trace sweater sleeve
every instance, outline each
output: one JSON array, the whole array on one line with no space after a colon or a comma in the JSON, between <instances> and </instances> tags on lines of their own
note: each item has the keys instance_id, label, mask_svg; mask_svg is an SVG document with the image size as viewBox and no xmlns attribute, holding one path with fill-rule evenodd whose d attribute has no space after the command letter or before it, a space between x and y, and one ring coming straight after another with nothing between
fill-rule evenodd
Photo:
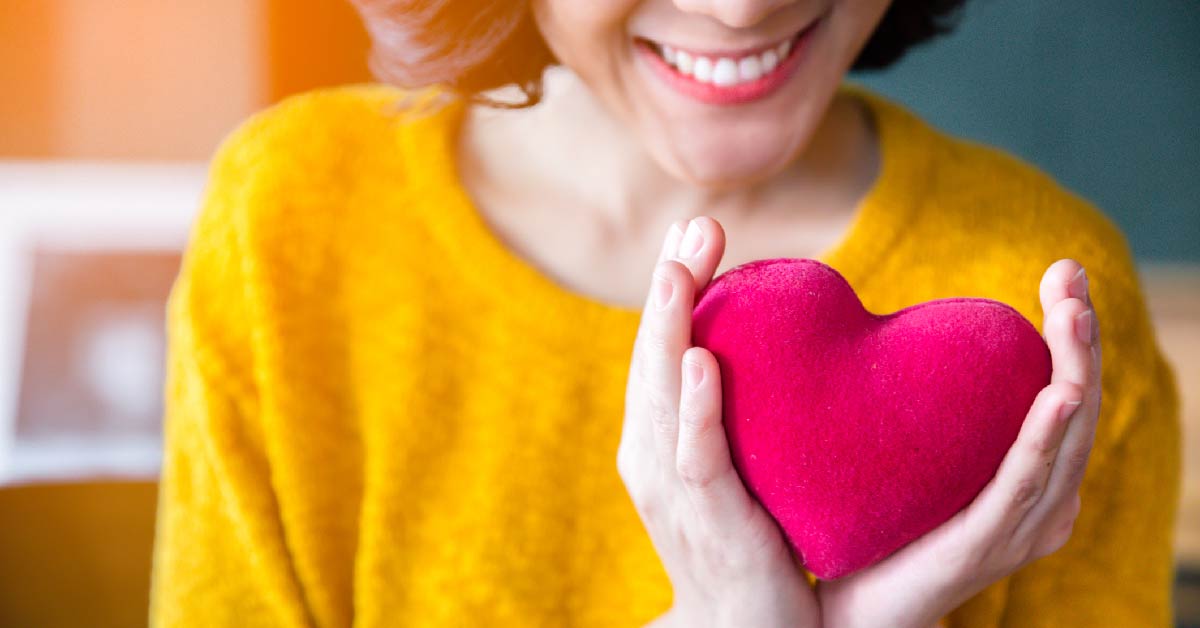
<instances>
[{"instance_id":1,"label":"sweater sleeve","mask_svg":"<svg viewBox=\"0 0 1200 628\"><path fill-rule=\"evenodd\" d=\"M264 445L255 380L253 291L246 272L251 266L242 235L248 211L247 182L253 179L256 160L252 140L257 122L251 119L226 139L214 158L202 204L167 304L167 366L164 393L165 452L161 479L151 589L150 622L157 626L304 626L313 624L292 564L271 479L271 465Z\"/></svg>"},{"instance_id":2,"label":"sweater sleeve","mask_svg":"<svg viewBox=\"0 0 1200 628\"><path fill-rule=\"evenodd\" d=\"M1175 374L1158 346L1133 262L1123 238L1115 235L1090 262L1087 254L1079 257L1089 271L1092 297L1101 329L1102 365L1102 403L1097 431L1081 491L1081 508L1068 543L1057 552L1032 563L1011 576L1002 626L1029 628L1059 626L1172 627L1171 598L1174 567L1173 534L1182 481L1180 403Z\"/></svg>"}]
</instances>

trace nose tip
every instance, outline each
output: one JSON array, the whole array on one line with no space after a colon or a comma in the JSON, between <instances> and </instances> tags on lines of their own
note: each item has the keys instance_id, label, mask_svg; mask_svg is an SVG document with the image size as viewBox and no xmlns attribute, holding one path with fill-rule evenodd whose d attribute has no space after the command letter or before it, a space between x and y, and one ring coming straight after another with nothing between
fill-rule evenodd
<instances>
[{"instance_id":1,"label":"nose tip","mask_svg":"<svg viewBox=\"0 0 1200 628\"><path fill-rule=\"evenodd\" d=\"M795 0L674 0L675 4L681 11L706 15L715 19L732 28L745 28L757 25L781 8L794 3Z\"/></svg>"}]
</instances>

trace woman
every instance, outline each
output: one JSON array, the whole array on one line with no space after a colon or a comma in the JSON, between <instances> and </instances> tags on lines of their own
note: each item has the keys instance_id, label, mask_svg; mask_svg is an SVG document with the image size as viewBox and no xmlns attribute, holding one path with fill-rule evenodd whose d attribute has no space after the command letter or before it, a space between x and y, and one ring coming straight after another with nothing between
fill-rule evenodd
<instances>
[{"instance_id":1,"label":"woman","mask_svg":"<svg viewBox=\"0 0 1200 628\"><path fill-rule=\"evenodd\" d=\"M171 302L165 462L151 614L158 625L701 626L1141 626L1169 624L1172 528L1180 482L1178 392L1153 335L1127 242L1104 214L1033 167L996 149L945 135L894 102L842 81L850 67L880 67L932 34L956 2L685 0L460 2L357 0L376 45L374 67L391 85L357 85L296 96L252 118L223 142ZM693 297L715 275L746 260L813 256L839 269L874 313L941 297L978 295L1010 303L1042 329L1053 356L1053 381L1039 396L994 480L957 516L881 562L840 580L814 581L737 477L721 430L719 366L712 354L689 343ZM520 86L516 101L494 87Z\"/></svg>"}]
</instances>

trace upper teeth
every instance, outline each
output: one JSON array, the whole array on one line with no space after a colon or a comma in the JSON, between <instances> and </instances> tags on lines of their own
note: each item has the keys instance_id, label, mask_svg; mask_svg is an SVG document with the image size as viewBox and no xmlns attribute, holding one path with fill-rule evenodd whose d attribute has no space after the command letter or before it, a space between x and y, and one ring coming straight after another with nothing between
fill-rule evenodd
<instances>
[{"instance_id":1,"label":"upper teeth","mask_svg":"<svg viewBox=\"0 0 1200 628\"><path fill-rule=\"evenodd\" d=\"M698 81L726 87L756 80L775 69L781 59L786 58L791 49L792 42L788 40L759 54L749 55L735 59L724 57L711 58L692 54L665 45L661 47L661 55L667 63L674 67L681 73L692 77Z\"/></svg>"}]
</instances>

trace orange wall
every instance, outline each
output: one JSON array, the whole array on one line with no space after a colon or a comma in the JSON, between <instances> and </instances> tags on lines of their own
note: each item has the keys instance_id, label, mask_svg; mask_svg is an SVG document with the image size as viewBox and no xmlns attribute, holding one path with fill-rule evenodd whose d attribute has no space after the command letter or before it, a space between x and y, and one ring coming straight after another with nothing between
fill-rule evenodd
<instances>
[{"instance_id":1,"label":"orange wall","mask_svg":"<svg viewBox=\"0 0 1200 628\"><path fill-rule=\"evenodd\" d=\"M268 35L268 98L273 102L286 95L324 85L371 80L365 61L369 46L366 32L356 11L348 0L269 0L267 13Z\"/></svg>"},{"instance_id":2,"label":"orange wall","mask_svg":"<svg viewBox=\"0 0 1200 628\"><path fill-rule=\"evenodd\" d=\"M0 3L0 95L0 155L21 154L42 155L52 151L56 136L53 122L56 117L56 82L52 80L51 71L56 64L55 24L58 7L52 3L35 0L5 0Z\"/></svg>"},{"instance_id":3,"label":"orange wall","mask_svg":"<svg viewBox=\"0 0 1200 628\"><path fill-rule=\"evenodd\" d=\"M206 160L221 138L247 115L287 94L321 85L366 80L366 38L356 13L346 0L207 0L203 2L163 2L159 0L0 0L0 95L0 159L48 158L162 160Z\"/></svg>"}]
</instances>

